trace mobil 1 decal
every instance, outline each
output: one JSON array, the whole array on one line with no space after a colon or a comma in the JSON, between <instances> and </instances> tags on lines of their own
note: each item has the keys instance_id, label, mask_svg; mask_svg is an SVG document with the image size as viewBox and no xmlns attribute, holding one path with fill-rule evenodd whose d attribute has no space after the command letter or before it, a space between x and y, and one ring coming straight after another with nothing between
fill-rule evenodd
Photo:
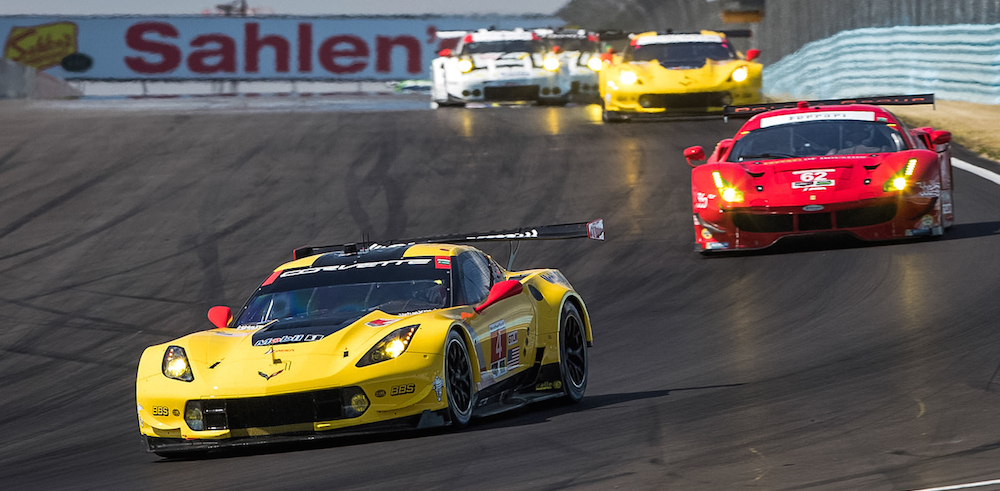
<instances>
[{"instance_id":1,"label":"mobil 1 decal","mask_svg":"<svg viewBox=\"0 0 1000 491\"><path fill-rule=\"evenodd\" d=\"M491 341L490 369L493 376L498 377L507 373L507 334L505 322L503 319L489 325Z\"/></svg>"}]
</instances>

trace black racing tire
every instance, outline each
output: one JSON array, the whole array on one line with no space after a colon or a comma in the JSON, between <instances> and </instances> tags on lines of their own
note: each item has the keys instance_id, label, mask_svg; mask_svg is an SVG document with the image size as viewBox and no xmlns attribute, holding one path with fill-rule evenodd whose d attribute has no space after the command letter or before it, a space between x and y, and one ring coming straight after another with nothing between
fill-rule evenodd
<instances>
[{"instance_id":1,"label":"black racing tire","mask_svg":"<svg viewBox=\"0 0 1000 491\"><path fill-rule=\"evenodd\" d=\"M452 329L446 340L444 350L445 361L444 366L448 406L448 412L453 426L461 427L467 425L471 418L475 404L475 394L472 367L466 343L462 335Z\"/></svg>"},{"instance_id":2,"label":"black racing tire","mask_svg":"<svg viewBox=\"0 0 1000 491\"><path fill-rule=\"evenodd\" d=\"M563 308L559 333L560 358L559 365L562 383L566 397L571 402L575 403L582 400L587 387L589 362L587 350L587 342L585 328L581 315L573 304L567 303Z\"/></svg>"},{"instance_id":3,"label":"black racing tire","mask_svg":"<svg viewBox=\"0 0 1000 491\"><path fill-rule=\"evenodd\" d=\"M618 111L609 111L605 109L602 112L602 120L606 123L619 123L625 121L625 117L622 117Z\"/></svg>"}]
</instances>

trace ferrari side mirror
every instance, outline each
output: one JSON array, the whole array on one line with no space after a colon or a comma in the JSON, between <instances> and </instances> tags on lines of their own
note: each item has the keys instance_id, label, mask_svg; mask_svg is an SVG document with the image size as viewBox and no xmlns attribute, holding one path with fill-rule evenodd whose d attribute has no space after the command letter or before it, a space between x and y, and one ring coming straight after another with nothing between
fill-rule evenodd
<instances>
[{"instance_id":1,"label":"ferrari side mirror","mask_svg":"<svg viewBox=\"0 0 1000 491\"><path fill-rule=\"evenodd\" d=\"M706 157L703 148L700 146L694 146L688 148L684 150L684 155L689 165L693 167L696 165L692 161L700 161L705 160Z\"/></svg>"},{"instance_id":2,"label":"ferrari side mirror","mask_svg":"<svg viewBox=\"0 0 1000 491\"><path fill-rule=\"evenodd\" d=\"M940 131L934 131L930 134L930 138L933 144L938 145L949 143L952 139L951 133L947 131Z\"/></svg>"},{"instance_id":3,"label":"ferrari side mirror","mask_svg":"<svg viewBox=\"0 0 1000 491\"><path fill-rule=\"evenodd\" d=\"M751 61L759 57L760 55L760 50L756 49L751 49L746 52L746 59L747 61Z\"/></svg>"},{"instance_id":4,"label":"ferrari side mirror","mask_svg":"<svg viewBox=\"0 0 1000 491\"><path fill-rule=\"evenodd\" d=\"M523 290L523 285L517 280L506 280L494 284L484 302L474 308L476 313L480 313L488 307L500 301L520 294Z\"/></svg>"},{"instance_id":5,"label":"ferrari side mirror","mask_svg":"<svg viewBox=\"0 0 1000 491\"><path fill-rule=\"evenodd\" d=\"M223 328L227 327L232 318L232 312L230 308L226 306L216 306L209 309L207 316L212 324L219 328Z\"/></svg>"}]
</instances>

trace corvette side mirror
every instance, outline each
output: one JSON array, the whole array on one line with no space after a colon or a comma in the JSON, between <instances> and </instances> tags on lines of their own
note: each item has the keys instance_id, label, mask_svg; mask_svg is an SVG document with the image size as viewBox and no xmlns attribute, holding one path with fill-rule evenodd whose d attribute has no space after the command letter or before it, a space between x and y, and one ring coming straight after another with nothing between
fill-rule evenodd
<instances>
[{"instance_id":1,"label":"corvette side mirror","mask_svg":"<svg viewBox=\"0 0 1000 491\"><path fill-rule=\"evenodd\" d=\"M951 133L947 131L940 131L934 131L930 134L930 138L933 144L938 145L949 143L952 139Z\"/></svg>"},{"instance_id":2,"label":"corvette side mirror","mask_svg":"<svg viewBox=\"0 0 1000 491\"><path fill-rule=\"evenodd\" d=\"M756 49L751 49L746 52L746 59L747 61L751 61L759 57L760 55L760 50Z\"/></svg>"},{"instance_id":3,"label":"corvette side mirror","mask_svg":"<svg viewBox=\"0 0 1000 491\"><path fill-rule=\"evenodd\" d=\"M697 165L692 162L694 161L701 161L706 159L706 157L703 148L700 146L695 146L687 148L684 152L684 155L689 165L694 167Z\"/></svg>"},{"instance_id":4,"label":"corvette side mirror","mask_svg":"<svg viewBox=\"0 0 1000 491\"><path fill-rule=\"evenodd\" d=\"M219 328L223 328L227 327L232 318L232 312L230 308L226 306L216 306L209 309L207 316L212 324Z\"/></svg>"},{"instance_id":5,"label":"corvette side mirror","mask_svg":"<svg viewBox=\"0 0 1000 491\"><path fill-rule=\"evenodd\" d=\"M451 54L451 49L447 48L440 50L438 53L440 57L450 57L452 53Z\"/></svg>"},{"instance_id":6,"label":"corvette side mirror","mask_svg":"<svg viewBox=\"0 0 1000 491\"><path fill-rule=\"evenodd\" d=\"M500 301L520 294L523 290L523 285L517 280L506 280L494 284L489 293L485 301L474 309L476 313L480 313L488 307Z\"/></svg>"}]
</instances>

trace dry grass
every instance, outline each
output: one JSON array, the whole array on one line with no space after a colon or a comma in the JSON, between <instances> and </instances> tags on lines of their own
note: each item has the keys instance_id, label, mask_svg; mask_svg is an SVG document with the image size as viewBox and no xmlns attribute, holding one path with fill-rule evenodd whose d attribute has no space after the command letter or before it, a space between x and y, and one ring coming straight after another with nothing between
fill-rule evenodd
<instances>
[{"instance_id":1,"label":"dry grass","mask_svg":"<svg viewBox=\"0 0 1000 491\"><path fill-rule=\"evenodd\" d=\"M1000 105L987 105L956 101L938 100L936 109L932 106L892 106L887 108L901 118L912 127L930 126L951 132L955 141L963 146L994 160L1000 160Z\"/></svg>"}]
</instances>

